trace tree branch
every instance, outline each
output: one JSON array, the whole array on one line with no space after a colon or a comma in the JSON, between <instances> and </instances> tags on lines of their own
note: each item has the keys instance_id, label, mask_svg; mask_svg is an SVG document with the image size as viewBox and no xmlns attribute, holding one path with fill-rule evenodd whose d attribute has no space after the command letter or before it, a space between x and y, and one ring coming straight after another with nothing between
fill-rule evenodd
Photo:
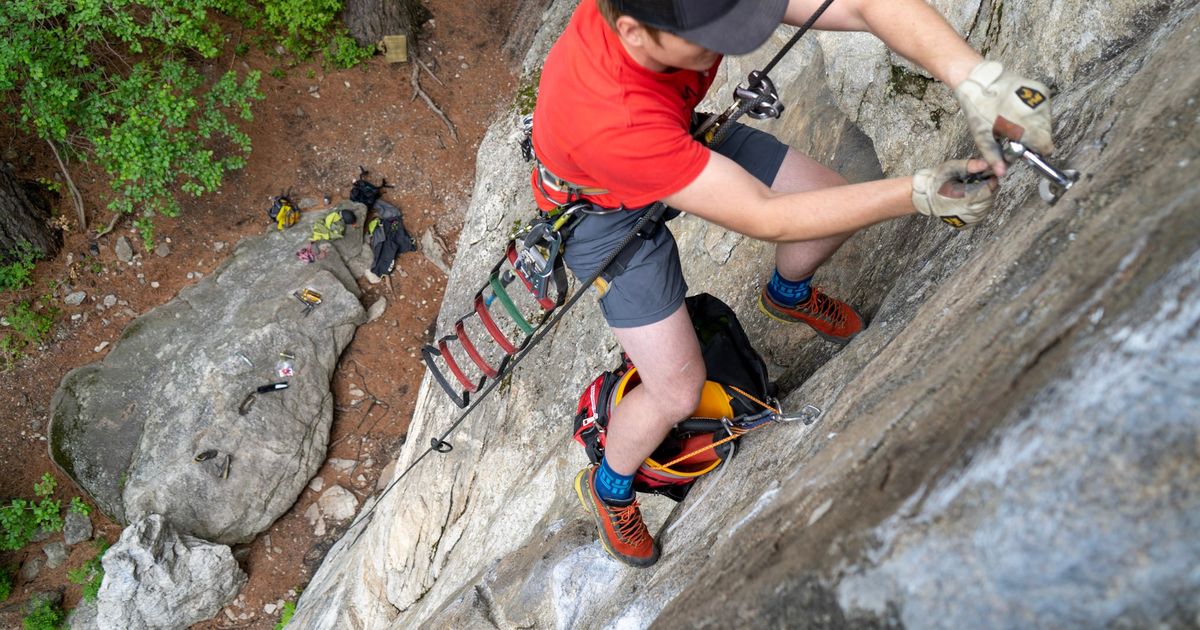
<instances>
[{"instance_id":1,"label":"tree branch","mask_svg":"<svg viewBox=\"0 0 1200 630\"><path fill-rule=\"evenodd\" d=\"M47 138L47 142L51 149L59 167L66 181L77 216L81 231L86 229L86 218L82 198L69 173L53 141Z\"/></svg>"}]
</instances>

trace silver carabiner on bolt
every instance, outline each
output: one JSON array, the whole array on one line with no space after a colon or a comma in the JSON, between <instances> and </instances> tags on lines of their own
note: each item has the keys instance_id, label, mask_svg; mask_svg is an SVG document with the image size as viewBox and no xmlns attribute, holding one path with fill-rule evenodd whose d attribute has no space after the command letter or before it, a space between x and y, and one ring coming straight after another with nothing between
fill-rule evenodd
<instances>
[{"instance_id":1,"label":"silver carabiner on bolt","mask_svg":"<svg viewBox=\"0 0 1200 630\"><path fill-rule=\"evenodd\" d=\"M759 101L753 108L745 113L753 119L761 120L780 117L785 108L779 97L775 86L769 77L756 70L750 72L746 84L739 84L735 90L735 98L742 102Z\"/></svg>"},{"instance_id":2,"label":"silver carabiner on bolt","mask_svg":"<svg viewBox=\"0 0 1200 630\"><path fill-rule=\"evenodd\" d=\"M792 413L785 413L776 400L776 408L781 409L775 416L774 420L783 423L801 422L806 426L811 426L824 412L818 407L811 404L805 404L798 412Z\"/></svg>"}]
</instances>

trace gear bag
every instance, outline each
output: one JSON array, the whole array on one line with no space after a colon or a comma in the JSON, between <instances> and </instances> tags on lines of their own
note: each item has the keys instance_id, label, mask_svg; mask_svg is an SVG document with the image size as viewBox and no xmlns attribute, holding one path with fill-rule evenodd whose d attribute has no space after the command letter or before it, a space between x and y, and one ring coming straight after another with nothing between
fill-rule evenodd
<instances>
[{"instance_id":1,"label":"gear bag","mask_svg":"<svg viewBox=\"0 0 1200 630\"><path fill-rule=\"evenodd\" d=\"M295 205L286 194L282 194L273 198L271 207L267 211L270 220L275 223L278 230L282 230L296 224L299 220L300 214Z\"/></svg>"},{"instance_id":2,"label":"gear bag","mask_svg":"<svg viewBox=\"0 0 1200 630\"><path fill-rule=\"evenodd\" d=\"M733 454L736 438L742 434L737 420L762 413L774 387L768 380L765 363L751 345L734 312L718 299L706 293L686 298L686 304L700 343L707 374L699 405L691 417L677 424L635 474L633 484L635 491L659 494L681 502L697 478L714 470ZM624 354L621 366L598 376L582 393L574 420L574 439L582 445L592 463L597 464L603 458L607 426L612 411L625 395L640 383L636 368Z\"/></svg>"},{"instance_id":3,"label":"gear bag","mask_svg":"<svg viewBox=\"0 0 1200 630\"><path fill-rule=\"evenodd\" d=\"M360 176L353 182L350 197L351 201L364 204L368 210L372 210L382 193L383 189L393 187L386 182L386 178L382 179L380 185L376 185L365 179L369 172L360 165Z\"/></svg>"}]
</instances>

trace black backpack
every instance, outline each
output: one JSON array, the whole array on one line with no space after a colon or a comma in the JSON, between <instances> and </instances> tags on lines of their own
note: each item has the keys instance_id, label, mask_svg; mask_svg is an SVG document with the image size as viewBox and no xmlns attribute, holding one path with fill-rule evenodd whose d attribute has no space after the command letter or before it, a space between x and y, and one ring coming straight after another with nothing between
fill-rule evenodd
<instances>
[{"instance_id":1,"label":"black backpack","mask_svg":"<svg viewBox=\"0 0 1200 630\"><path fill-rule=\"evenodd\" d=\"M350 197L351 201L364 204L368 210L373 209L376 203L382 194L383 189L394 187L386 183L386 178L382 179L380 185L375 185L365 178L370 172L360 165L360 176L353 182Z\"/></svg>"},{"instance_id":2,"label":"black backpack","mask_svg":"<svg viewBox=\"0 0 1200 630\"><path fill-rule=\"evenodd\" d=\"M719 299L706 293L687 297L686 304L700 343L707 370L707 379L698 408L692 417L677 424L635 474L633 485L636 491L656 493L681 502L698 478L714 470L732 455L735 440L745 431L743 421L762 421L774 389L761 356L754 350L733 311ZM621 365L598 376L581 394L574 422L574 439L582 445L593 464L603 459L607 425L612 410L626 391L638 385L636 367L623 355Z\"/></svg>"}]
</instances>

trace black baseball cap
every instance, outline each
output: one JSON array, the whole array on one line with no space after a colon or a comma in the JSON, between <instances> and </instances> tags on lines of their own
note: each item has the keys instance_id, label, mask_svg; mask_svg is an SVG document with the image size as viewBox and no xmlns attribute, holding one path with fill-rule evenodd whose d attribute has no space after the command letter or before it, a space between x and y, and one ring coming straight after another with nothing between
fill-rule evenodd
<instances>
[{"instance_id":1,"label":"black baseball cap","mask_svg":"<svg viewBox=\"0 0 1200 630\"><path fill-rule=\"evenodd\" d=\"M732 55L746 54L760 47L781 23L788 0L609 0L614 9L647 25L672 33L715 52Z\"/></svg>"}]
</instances>

